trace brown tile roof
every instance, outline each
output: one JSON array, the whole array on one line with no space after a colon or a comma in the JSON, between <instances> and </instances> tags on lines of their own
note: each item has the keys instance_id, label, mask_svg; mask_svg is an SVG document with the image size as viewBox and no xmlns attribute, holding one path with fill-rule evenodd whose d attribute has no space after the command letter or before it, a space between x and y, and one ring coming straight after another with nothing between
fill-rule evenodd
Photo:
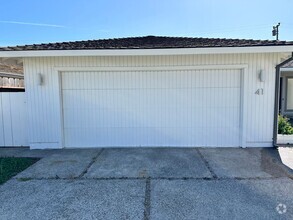
<instances>
[{"instance_id":1,"label":"brown tile roof","mask_svg":"<svg viewBox=\"0 0 293 220\"><path fill-rule=\"evenodd\" d=\"M40 50L79 50L120 49L156 49L179 48L198 48L221 47L243 47L266 46L274 46L293 45L293 41L260 40L244 39L208 38L175 37L153 36L145 36L143 37L137 37L121 38L109 39L91 40L85 41L65 42L57 43L37 44L20 46L6 47L0 47L0 51L7 51Z\"/></svg>"}]
</instances>

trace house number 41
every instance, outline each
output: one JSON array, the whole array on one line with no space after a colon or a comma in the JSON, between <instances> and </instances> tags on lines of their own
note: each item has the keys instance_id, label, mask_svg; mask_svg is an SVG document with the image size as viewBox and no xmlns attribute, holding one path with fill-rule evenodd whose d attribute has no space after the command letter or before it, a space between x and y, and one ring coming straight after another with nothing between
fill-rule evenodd
<instances>
[{"instance_id":1,"label":"house number 41","mask_svg":"<svg viewBox=\"0 0 293 220\"><path fill-rule=\"evenodd\" d=\"M263 95L264 94L264 90L261 88L259 89L257 89L255 93L257 95Z\"/></svg>"}]
</instances>

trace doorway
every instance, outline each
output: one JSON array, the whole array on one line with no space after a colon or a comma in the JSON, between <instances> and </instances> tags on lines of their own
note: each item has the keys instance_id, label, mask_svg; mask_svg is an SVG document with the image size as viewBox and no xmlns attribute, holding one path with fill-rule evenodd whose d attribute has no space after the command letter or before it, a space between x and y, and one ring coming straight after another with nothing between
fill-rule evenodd
<instances>
[{"instance_id":1,"label":"doorway","mask_svg":"<svg viewBox=\"0 0 293 220\"><path fill-rule=\"evenodd\" d=\"M279 106L278 127L277 144L280 145L293 145L293 68L287 68L285 69L281 69L280 75L280 79L279 102Z\"/></svg>"}]
</instances>

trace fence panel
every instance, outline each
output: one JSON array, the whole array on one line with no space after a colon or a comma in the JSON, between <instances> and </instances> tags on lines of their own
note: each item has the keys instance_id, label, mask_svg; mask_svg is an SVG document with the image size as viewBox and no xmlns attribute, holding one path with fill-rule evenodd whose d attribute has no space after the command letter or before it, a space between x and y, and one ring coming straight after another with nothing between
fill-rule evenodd
<instances>
[{"instance_id":1,"label":"fence panel","mask_svg":"<svg viewBox=\"0 0 293 220\"><path fill-rule=\"evenodd\" d=\"M0 142L0 146L28 146L28 132L26 128L27 121L27 117L25 105L25 92L2 92L0 95L1 102L0 109L0 118L1 116L0 123L0 138L1 138Z\"/></svg>"}]
</instances>

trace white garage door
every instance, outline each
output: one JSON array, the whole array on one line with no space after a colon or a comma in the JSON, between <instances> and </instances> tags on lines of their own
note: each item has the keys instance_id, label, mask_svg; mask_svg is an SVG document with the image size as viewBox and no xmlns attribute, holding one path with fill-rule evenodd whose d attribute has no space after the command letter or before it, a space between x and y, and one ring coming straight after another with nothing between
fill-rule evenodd
<instances>
[{"instance_id":1,"label":"white garage door","mask_svg":"<svg viewBox=\"0 0 293 220\"><path fill-rule=\"evenodd\" d=\"M150 146L240 146L240 70L185 70L183 71L167 71L95 72L62 72L62 81L63 111L64 123L64 147Z\"/></svg>"}]
</instances>

